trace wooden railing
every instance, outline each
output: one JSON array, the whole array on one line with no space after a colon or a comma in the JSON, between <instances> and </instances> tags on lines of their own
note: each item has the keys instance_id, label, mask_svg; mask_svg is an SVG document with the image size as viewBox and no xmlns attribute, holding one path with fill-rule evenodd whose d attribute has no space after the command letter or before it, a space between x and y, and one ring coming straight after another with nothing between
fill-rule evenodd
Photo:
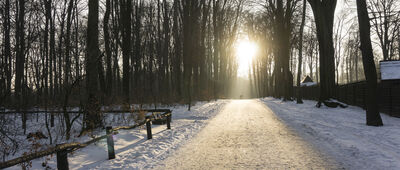
<instances>
[{"instance_id":1,"label":"wooden railing","mask_svg":"<svg viewBox=\"0 0 400 170\"><path fill-rule=\"evenodd\" d=\"M56 153L57 159L57 169L61 170L65 170L69 169L67 157L69 153L94 143L103 139L107 139L108 153L109 159L114 159L115 157L113 135L119 130L124 130L133 129L140 126L146 124L147 134L147 139L152 139L151 122L157 120L166 119L167 129L171 129L171 121L172 111L167 109L152 109L150 110L139 110L143 112L151 113L149 112L157 113L150 116L146 116L145 119L141 122L131 126L124 126L113 128L110 126L106 127L106 135L100 136L93 139L89 141L82 143L75 142L71 143L59 144L54 147L51 147L45 150L33 153L20 157L0 163L0 169L6 168L25 162L42 157L50 155ZM7 112L0 112L0 114L20 113L21 112L9 111ZM121 113L121 111L107 111L107 113ZM23 112L26 113L39 113L36 111ZM46 110L41 112L47 112Z\"/></svg>"},{"instance_id":2,"label":"wooden railing","mask_svg":"<svg viewBox=\"0 0 400 170\"><path fill-rule=\"evenodd\" d=\"M69 113L74 114L83 113L83 111L72 111L68 110L68 111L57 110L53 110L49 109L50 110L37 110L19 111L12 110L4 111L0 111L0 114L18 114L23 113L27 114L46 113L52 113L56 114L65 113ZM170 112L170 110L168 109L146 109L144 110L139 110L136 112L148 112L146 113L153 112ZM133 111L129 110L103 110L100 112L107 113L129 113Z\"/></svg>"}]
</instances>

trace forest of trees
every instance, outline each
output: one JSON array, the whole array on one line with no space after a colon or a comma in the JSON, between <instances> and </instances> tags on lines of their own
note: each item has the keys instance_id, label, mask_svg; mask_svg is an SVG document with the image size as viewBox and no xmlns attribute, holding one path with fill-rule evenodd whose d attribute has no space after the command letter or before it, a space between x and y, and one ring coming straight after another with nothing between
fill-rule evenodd
<instances>
[{"instance_id":1,"label":"forest of trees","mask_svg":"<svg viewBox=\"0 0 400 170\"><path fill-rule=\"evenodd\" d=\"M187 103L193 100L203 100L227 97L230 83L236 76L237 63L232 49L239 30L239 23L244 1L230 0L172 1L150 0L119 1L107 0L97 2L78 0L61 0L15 1L7 0L0 3L2 28L1 35L1 80L0 105L15 108L38 106L82 106L90 95L97 95L101 104L142 103L163 103L182 102Z\"/></svg>"},{"instance_id":2,"label":"forest of trees","mask_svg":"<svg viewBox=\"0 0 400 170\"><path fill-rule=\"evenodd\" d=\"M346 84L365 80L360 47L360 38L355 5L355 1L349 1L341 2L350 7L333 10L335 15L330 17L332 18L331 30L333 46L333 55L330 60L331 69L329 72L331 75L322 76L320 72L320 57L327 55L320 55L319 41L317 35L318 29L314 17L312 6L307 2L307 12L305 16L304 32L301 27L303 1L294 1L289 3L295 4L295 8L291 22L289 70L293 75L294 84L308 75L316 82L321 82L320 77L335 77L332 80L333 84ZM262 4L266 10L262 9L262 13L252 13L246 16L246 28L253 41L255 41L263 47L260 55L255 61L251 78L257 82L255 93L258 96L269 96L278 91L274 90L274 82L270 80L273 76L275 65L274 52L276 43L273 42L274 27L273 20L277 12L271 9L278 4L278 2L282 3L282 8L286 9L286 1L264 1ZM395 1L381 0L367 0L367 6L371 23L371 37L374 49L375 58L375 65L381 60L396 60L400 59L400 33L398 21L399 17L399 2ZM300 79L297 79L299 66L299 44L301 44L302 52L301 74ZM389 56L385 58L386 51ZM332 3L327 6L334 6ZM301 31L303 36L300 37Z\"/></svg>"},{"instance_id":3,"label":"forest of trees","mask_svg":"<svg viewBox=\"0 0 400 170\"><path fill-rule=\"evenodd\" d=\"M89 130L101 125L101 118L98 114L101 106L117 104L176 103L190 104L194 101L229 98L233 84L237 79L238 64L235 52L235 44L239 37L245 35L249 40L257 43L260 48L249 69L249 78L253 97L273 96L285 100L292 100L294 95L293 86L308 75L320 85L319 105L332 98L335 88L339 84L355 82L367 79L370 83L377 79L365 77L374 72L363 67L366 63L375 64L380 60L393 60L400 59L400 31L398 2L394 0L367 0L366 5L358 4L357 9L366 8L371 26L371 33L361 32L358 17L354 10L336 10L337 0L271 0L259 1L237 0L47 0L28 1L24 0L2 0L0 4L0 103L1 107L18 111L36 107L52 110L65 110L69 107L76 106L86 112L86 125ZM371 41L374 45L373 53L361 50L367 49L360 40ZM64 113L67 130L73 121L68 114ZM372 61L364 61L366 54L375 56ZM26 121L27 117L24 113L21 121ZM368 40L359 36L370 36ZM349 4L355 2L345 1Z\"/></svg>"}]
</instances>

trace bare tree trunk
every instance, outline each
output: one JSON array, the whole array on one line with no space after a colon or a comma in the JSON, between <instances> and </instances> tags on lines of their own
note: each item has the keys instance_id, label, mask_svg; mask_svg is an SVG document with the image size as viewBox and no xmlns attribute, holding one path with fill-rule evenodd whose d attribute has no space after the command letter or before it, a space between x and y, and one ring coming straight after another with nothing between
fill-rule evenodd
<instances>
[{"instance_id":1,"label":"bare tree trunk","mask_svg":"<svg viewBox=\"0 0 400 170\"><path fill-rule=\"evenodd\" d=\"M49 70L50 92L50 96L53 100L54 98L54 93L55 95L54 88L55 90L54 85L56 80L54 79L53 78L53 74L57 73L56 72L56 62L55 43L55 26L54 17L51 16L52 6L52 0L48 0L46 4L46 18L48 18L50 23L50 46L49 55L50 53L49 60L50 60L49 65ZM50 126L53 127L54 127L54 115L55 114L51 113L50 118ZM55 11L54 14L55 16Z\"/></svg>"},{"instance_id":2,"label":"bare tree trunk","mask_svg":"<svg viewBox=\"0 0 400 170\"><path fill-rule=\"evenodd\" d=\"M180 100L182 97L182 75L181 70L182 56L182 52L181 34L181 30L179 29L179 25L180 5L180 1L178 0L174 0L174 12L173 23L174 21L173 27L174 47L174 63L173 70L175 79L175 83L174 83L176 95L176 100Z\"/></svg>"},{"instance_id":3,"label":"bare tree trunk","mask_svg":"<svg viewBox=\"0 0 400 170\"><path fill-rule=\"evenodd\" d=\"M50 5L48 0L45 0L44 2L45 14L45 21L44 40L44 56L46 61L43 70L44 76L45 92L44 96L46 111L48 106L49 90L48 86L49 76L49 33L49 26L51 18L51 8L48 6ZM46 127L48 127L47 112L45 117L46 121ZM50 71L50 72L53 71L50 68ZM50 63L50 67L51 68L51 61ZM54 125L54 121L53 124L51 125ZM54 120L54 115L53 118ZM52 142L51 140L50 143Z\"/></svg>"},{"instance_id":4,"label":"bare tree trunk","mask_svg":"<svg viewBox=\"0 0 400 170\"><path fill-rule=\"evenodd\" d=\"M70 50L71 52L71 41L70 43L71 35L72 16L72 11L74 4L74 0L70 0L68 5L67 12L67 22L66 35L64 43L65 47L65 59L64 80L64 88L67 88L69 87L70 81L71 63ZM65 89L63 90L65 93Z\"/></svg>"},{"instance_id":5,"label":"bare tree trunk","mask_svg":"<svg viewBox=\"0 0 400 170\"><path fill-rule=\"evenodd\" d=\"M6 0L5 5L4 20L3 25L4 23L4 50L5 64L6 84L6 88L5 90L8 97L11 93L12 69L12 57L11 52L10 33L11 28L10 13L10 0Z\"/></svg>"},{"instance_id":6,"label":"bare tree trunk","mask_svg":"<svg viewBox=\"0 0 400 170\"><path fill-rule=\"evenodd\" d=\"M78 8L76 4L74 9L75 11L75 30L75 56L74 54L75 60L75 74L76 78L80 77L81 73L81 63L79 59L80 55L79 40L79 17ZM75 4L79 3L77 1L79 0L75 0ZM80 86L79 89L80 91Z\"/></svg>"},{"instance_id":7,"label":"bare tree trunk","mask_svg":"<svg viewBox=\"0 0 400 170\"><path fill-rule=\"evenodd\" d=\"M142 41L141 37L142 30L141 32L142 22L142 18L143 12L142 3L140 0L140 2L135 4L135 24L134 29L135 27L134 35L135 33L134 50L134 55L135 63L134 68L135 66L134 79L134 85L135 89L134 93L139 93L139 76L141 76L140 71L141 66L140 61L142 59L141 56L142 51L141 46L142 43L140 42Z\"/></svg>"},{"instance_id":8,"label":"bare tree trunk","mask_svg":"<svg viewBox=\"0 0 400 170\"><path fill-rule=\"evenodd\" d=\"M107 89L106 93L107 95L111 95L112 83L112 67L111 63L112 63L111 59L112 55L110 44L109 22L111 4L110 0L106 0L106 10L104 16L103 23L104 41L105 50L106 60L106 83L107 81L106 89Z\"/></svg>"},{"instance_id":9,"label":"bare tree trunk","mask_svg":"<svg viewBox=\"0 0 400 170\"><path fill-rule=\"evenodd\" d=\"M298 67L297 84L297 104L299 104L303 103L301 94L300 90L301 90L300 86L301 76L302 60L303 42L303 32L305 23L306 7L306 0L303 0L303 6L302 19L300 27L299 47L299 52Z\"/></svg>"},{"instance_id":10,"label":"bare tree trunk","mask_svg":"<svg viewBox=\"0 0 400 170\"><path fill-rule=\"evenodd\" d=\"M170 86L169 78L170 74L169 63L168 59L170 52L169 53L170 39L170 21L169 10L170 12L169 6L167 1L163 1L164 14L163 18L164 18L163 28L164 36L163 53L162 51L163 57L162 55L163 65L163 70L162 68L163 76L163 82L161 82L161 85L164 86L165 92L167 92L163 95L166 95L171 96L168 94L172 94L169 92L171 91ZM168 97L167 97L168 101L172 98Z\"/></svg>"},{"instance_id":11,"label":"bare tree trunk","mask_svg":"<svg viewBox=\"0 0 400 170\"><path fill-rule=\"evenodd\" d=\"M193 34L197 30L199 18L198 12L199 8L199 2L195 1L182 1L183 13L183 52L184 74L184 83L185 95L186 101L188 105L188 110L190 110L192 97L192 80L194 67L194 63L195 53L194 49L198 49L198 40Z\"/></svg>"},{"instance_id":12,"label":"bare tree trunk","mask_svg":"<svg viewBox=\"0 0 400 170\"><path fill-rule=\"evenodd\" d=\"M64 10L63 10L61 15L60 32L58 38L58 68L54 67L55 71L55 96L59 97L62 92L62 71L63 51L63 42L65 37L64 33L65 25L65 10L67 2L68 1L65 1L64 6ZM57 63L55 59L55 64ZM55 18L54 19L55 21ZM58 72L57 70L58 69Z\"/></svg>"},{"instance_id":13,"label":"bare tree trunk","mask_svg":"<svg viewBox=\"0 0 400 170\"><path fill-rule=\"evenodd\" d=\"M25 34L24 30L25 22L25 1L23 0L18 0L17 3L17 11L16 32L16 65L15 70L16 68L15 89L15 93L16 99L18 102L17 110L21 109L24 105L23 98L25 98L21 95L24 94L23 85L24 74L25 64L25 40L24 42ZM22 113L22 127L24 130L24 134L26 130L26 120L27 118L25 113Z\"/></svg>"},{"instance_id":14,"label":"bare tree trunk","mask_svg":"<svg viewBox=\"0 0 400 170\"><path fill-rule=\"evenodd\" d=\"M333 97L335 89L335 70L334 59L333 36L333 26L334 16L337 0L326 0L322 1L318 0L308 0L312 7L316 24L317 30L317 34L319 45L320 59L319 57L320 63L319 73L320 75L320 95L319 100L317 106L320 106L322 102L326 103L326 101Z\"/></svg>"},{"instance_id":15,"label":"bare tree trunk","mask_svg":"<svg viewBox=\"0 0 400 170\"><path fill-rule=\"evenodd\" d=\"M209 20L209 13L211 5L211 0L207 1L209 2L207 4L205 0L202 1L202 6L203 6L201 27L200 30L201 30L200 35L200 58L201 56L199 63L200 61L200 82L199 80L201 92L206 92L207 88L208 81L207 76L207 71L206 67L207 63L206 64L207 59L206 54L206 34L207 28L206 28L208 20ZM205 93L200 93L203 95L205 95ZM205 97L207 96L203 96L201 97Z\"/></svg>"},{"instance_id":16,"label":"bare tree trunk","mask_svg":"<svg viewBox=\"0 0 400 170\"><path fill-rule=\"evenodd\" d=\"M120 33L121 32L116 30L121 30L119 20L120 22L119 16L120 18L119 12L120 14L119 5L119 1L111 1L112 3L112 7L111 9L113 10L112 14L113 31L114 29L113 33L113 69L113 80L114 84L113 85L115 94L119 95L122 94L120 89L121 89L120 82L120 78L119 63L118 64L119 57L118 59L119 53L119 45L120 41L119 39Z\"/></svg>"},{"instance_id":17,"label":"bare tree trunk","mask_svg":"<svg viewBox=\"0 0 400 170\"><path fill-rule=\"evenodd\" d=\"M123 89L124 99L126 104L129 104L130 100L130 89L129 85L130 75L130 71L131 43L131 17L132 5L130 0L122 0L120 3L121 12L122 36L122 42L123 62Z\"/></svg>"},{"instance_id":18,"label":"bare tree trunk","mask_svg":"<svg viewBox=\"0 0 400 170\"><path fill-rule=\"evenodd\" d=\"M70 94L67 94L71 87L70 88L71 64L71 58L70 54L71 48L71 43L70 41L71 37L72 17L72 11L74 4L74 0L70 0L68 5L67 12L67 24L65 42L64 40L65 47L64 62L65 60L64 71L64 78L62 94L64 100L63 105L64 114L63 114L65 122L66 128L66 139L68 140L70 136L69 132L71 128L69 122L70 122L70 118L68 113L66 113L66 108L68 104L68 95ZM62 66L58 67L61 68L61 67ZM61 43L60 46L61 48Z\"/></svg>"},{"instance_id":19,"label":"bare tree trunk","mask_svg":"<svg viewBox=\"0 0 400 170\"><path fill-rule=\"evenodd\" d=\"M220 1L213 0L213 33L214 37L213 46L214 50L213 57L213 74L214 72L213 81L213 85L214 99L216 100L219 96L219 78L220 70L219 66L220 62L220 51L221 49L219 47L220 41L219 43L220 33L219 15L220 7Z\"/></svg>"},{"instance_id":20,"label":"bare tree trunk","mask_svg":"<svg viewBox=\"0 0 400 170\"><path fill-rule=\"evenodd\" d=\"M370 36L370 26L366 2L367 1L359 0L355 2L357 2L357 9L359 25L360 36L361 44L362 56L364 68L364 73L366 78L367 84L366 112L366 124L370 126L383 126L382 120L379 113L377 97L377 76L373 53Z\"/></svg>"},{"instance_id":21,"label":"bare tree trunk","mask_svg":"<svg viewBox=\"0 0 400 170\"><path fill-rule=\"evenodd\" d=\"M50 88L50 95L53 99L54 98L55 90L55 84L56 64L55 45L55 16L54 18L56 12L54 11L53 17L51 14L52 8L52 0L48 0L46 6L46 10L47 16L45 16L50 18L50 61L50 65L49 70L50 70L49 74ZM52 115L51 116L54 120L54 116ZM53 122L54 121L50 122L53 123ZM53 125L55 124L50 124Z\"/></svg>"},{"instance_id":22,"label":"bare tree trunk","mask_svg":"<svg viewBox=\"0 0 400 170\"><path fill-rule=\"evenodd\" d=\"M279 98L283 97L283 101L291 100L291 92L293 88L293 76L289 68L291 44L290 46L291 29L292 25L291 21L294 12L293 10L297 3L297 1L286 1L286 5L282 0L278 0L273 2L269 0L269 8L274 18L272 21L274 25L273 29L274 31L273 35L275 39L273 42L277 44L277 48L274 52L274 57L275 65L274 70L275 92L274 96Z\"/></svg>"},{"instance_id":23,"label":"bare tree trunk","mask_svg":"<svg viewBox=\"0 0 400 170\"><path fill-rule=\"evenodd\" d=\"M86 74L88 99L86 108L87 112L85 117L86 129L87 130L93 129L101 126L102 125L99 102L98 97L98 69L97 65L99 56L100 56L99 51L99 41L98 36L99 32L98 27L99 18L98 20L99 12L99 1L95 0L89 0L88 26L87 31L87 49L86 58L87 56L86 63Z\"/></svg>"}]
</instances>

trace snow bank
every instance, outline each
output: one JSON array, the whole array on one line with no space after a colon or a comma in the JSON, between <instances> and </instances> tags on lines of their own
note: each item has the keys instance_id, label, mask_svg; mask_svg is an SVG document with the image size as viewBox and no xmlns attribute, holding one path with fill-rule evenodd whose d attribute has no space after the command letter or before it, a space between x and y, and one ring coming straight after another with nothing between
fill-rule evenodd
<instances>
[{"instance_id":1,"label":"snow bank","mask_svg":"<svg viewBox=\"0 0 400 170\"><path fill-rule=\"evenodd\" d=\"M281 120L324 153L331 157L347 169L400 169L400 119L381 114L384 123L384 127L371 127L365 125L365 111L358 107L351 106L347 108L329 108L325 107L315 108L315 101L310 101L304 100L304 104L295 104L295 102L282 102L280 100L269 98L261 99L266 105L270 107Z\"/></svg>"}]
</instances>

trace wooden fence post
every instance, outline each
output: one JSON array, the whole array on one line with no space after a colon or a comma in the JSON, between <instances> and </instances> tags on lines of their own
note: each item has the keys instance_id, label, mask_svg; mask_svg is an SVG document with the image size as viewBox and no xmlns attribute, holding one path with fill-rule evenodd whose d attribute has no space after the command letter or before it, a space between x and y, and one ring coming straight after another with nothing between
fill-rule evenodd
<instances>
[{"instance_id":1,"label":"wooden fence post","mask_svg":"<svg viewBox=\"0 0 400 170\"><path fill-rule=\"evenodd\" d=\"M60 170L67 170L69 169L68 160L68 153L65 149L63 150L58 150L56 154L57 160L57 169Z\"/></svg>"},{"instance_id":2,"label":"wooden fence post","mask_svg":"<svg viewBox=\"0 0 400 170\"><path fill-rule=\"evenodd\" d=\"M152 139L151 123L151 122L150 118L146 118L146 122L147 134L147 139Z\"/></svg>"},{"instance_id":3,"label":"wooden fence post","mask_svg":"<svg viewBox=\"0 0 400 170\"><path fill-rule=\"evenodd\" d=\"M170 112L167 117L167 129L171 129L170 123L171 121L171 116L172 116Z\"/></svg>"},{"instance_id":4,"label":"wooden fence post","mask_svg":"<svg viewBox=\"0 0 400 170\"><path fill-rule=\"evenodd\" d=\"M114 144L112 132L112 128L111 126L107 126L106 129L106 134L108 135L107 138L108 154L109 159L114 159L115 157Z\"/></svg>"}]
</instances>

